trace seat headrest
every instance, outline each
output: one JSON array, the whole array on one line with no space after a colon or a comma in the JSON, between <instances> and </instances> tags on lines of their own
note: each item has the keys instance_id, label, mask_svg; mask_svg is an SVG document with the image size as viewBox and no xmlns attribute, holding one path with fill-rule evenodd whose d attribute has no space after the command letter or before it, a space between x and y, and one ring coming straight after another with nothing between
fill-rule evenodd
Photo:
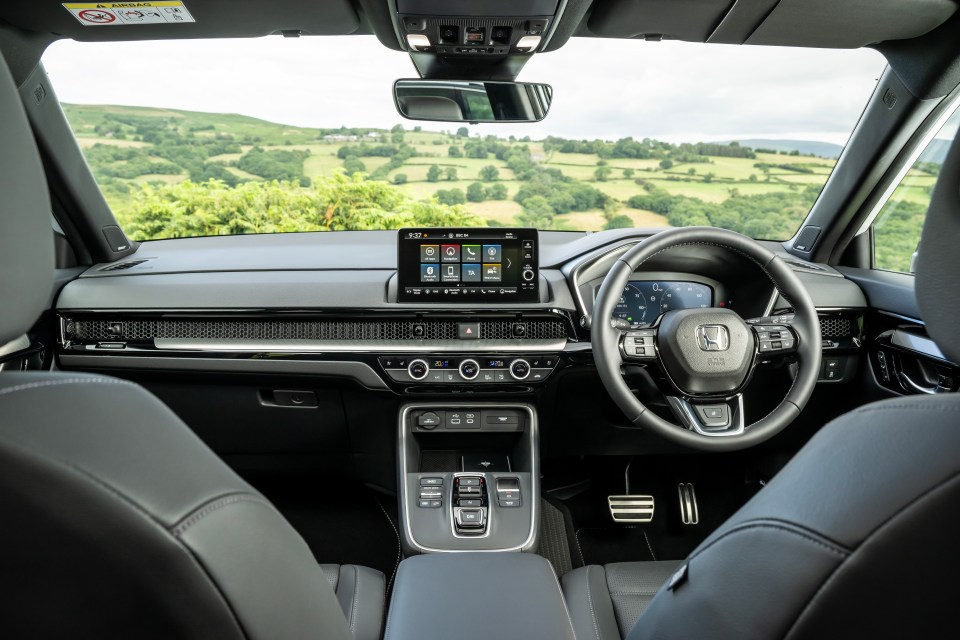
<instances>
[{"instance_id":1,"label":"seat headrest","mask_svg":"<svg viewBox=\"0 0 960 640\"><path fill-rule=\"evenodd\" d=\"M406 115L411 118L420 118L459 121L463 121L463 113L458 103L454 99L438 96L413 96L402 99Z\"/></svg>"},{"instance_id":2,"label":"seat headrest","mask_svg":"<svg viewBox=\"0 0 960 640\"><path fill-rule=\"evenodd\" d=\"M51 209L47 185L39 154L16 86L5 62L0 55L0 346L18 337L30 329L47 305L53 281L54 261Z\"/></svg>"},{"instance_id":3,"label":"seat headrest","mask_svg":"<svg viewBox=\"0 0 960 640\"><path fill-rule=\"evenodd\" d=\"M916 298L928 332L944 354L955 363L960 363L960 330L957 325L960 314L960 134L953 143L941 169L937 183L933 191L918 250L916 273Z\"/></svg>"}]
</instances>

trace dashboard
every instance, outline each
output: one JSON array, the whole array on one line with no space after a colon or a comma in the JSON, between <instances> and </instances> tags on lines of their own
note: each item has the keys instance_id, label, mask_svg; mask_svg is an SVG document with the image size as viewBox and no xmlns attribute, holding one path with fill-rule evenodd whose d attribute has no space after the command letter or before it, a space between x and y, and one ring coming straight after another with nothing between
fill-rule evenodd
<instances>
[{"instance_id":1,"label":"dashboard","mask_svg":"<svg viewBox=\"0 0 960 640\"><path fill-rule=\"evenodd\" d=\"M400 233L371 231L192 238L142 243L136 254L116 263L95 265L62 288L56 304L61 326L58 354L63 369L229 372L241 374L319 375L350 380L368 389L500 392L545 385L591 350L589 326L596 294L613 263L649 234L636 230L616 230L592 234L495 228L491 229L407 229ZM761 271L740 256L711 246L674 249L647 262L626 284L615 314L635 326L648 325L668 310L716 306L730 308L745 318L757 318L788 307ZM867 306L859 287L828 267L819 266L820 273L798 271L819 308L858 309ZM430 268L441 268L438 282L423 279ZM464 272L480 266L479 281Z\"/></svg>"}]
</instances>

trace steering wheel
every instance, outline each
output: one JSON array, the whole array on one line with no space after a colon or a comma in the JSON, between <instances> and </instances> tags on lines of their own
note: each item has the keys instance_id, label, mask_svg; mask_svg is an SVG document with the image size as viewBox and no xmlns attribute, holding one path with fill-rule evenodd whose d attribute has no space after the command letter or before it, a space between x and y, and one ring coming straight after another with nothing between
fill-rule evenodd
<instances>
[{"instance_id":1,"label":"steering wheel","mask_svg":"<svg viewBox=\"0 0 960 640\"><path fill-rule=\"evenodd\" d=\"M610 396L634 425L647 429L678 444L701 450L730 451L754 446L774 436L794 420L809 399L819 377L821 358L821 332L816 308L800 279L777 255L750 238L731 231L707 227L690 227L663 231L635 246L616 262L603 281L595 303L592 336L592 348L598 372ZM612 315L630 276L648 260L675 247L707 245L732 251L752 261L766 274L780 293L791 302L796 313L790 323L763 320L761 324L748 324L735 311L723 308L703 308L666 311L649 327L633 329L618 322ZM798 367L791 388L777 407L766 416L750 425L745 425L743 392L753 376L758 360L797 359ZM620 368L626 364L658 365L672 390L666 399L682 426L664 420L642 404L624 381Z\"/></svg>"}]
</instances>

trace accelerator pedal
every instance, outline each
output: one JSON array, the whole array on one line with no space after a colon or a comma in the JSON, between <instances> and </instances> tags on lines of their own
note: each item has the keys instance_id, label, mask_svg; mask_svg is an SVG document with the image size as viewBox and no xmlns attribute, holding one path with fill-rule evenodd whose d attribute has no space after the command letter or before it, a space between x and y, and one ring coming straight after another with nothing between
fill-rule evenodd
<instances>
[{"instance_id":1,"label":"accelerator pedal","mask_svg":"<svg viewBox=\"0 0 960 640\"><path fill-rule=\"evenodd\" d=\"M650 495L620 495L616 496L608 496L608 506L614 521L628 523L648 523L652 521L654 514L654 497Z\"/></svg>"},{"instance_id":2,"label":"accelerator pedal","mask_svg":"<svg viewBox=\"0 0 960 640\"><path fill-rule=\"evenodd\" d=\"M699 523L699 512L693 483L679 483L678 489L681 519L684 525L695 525Z\"/></svg>"}]
</instances>

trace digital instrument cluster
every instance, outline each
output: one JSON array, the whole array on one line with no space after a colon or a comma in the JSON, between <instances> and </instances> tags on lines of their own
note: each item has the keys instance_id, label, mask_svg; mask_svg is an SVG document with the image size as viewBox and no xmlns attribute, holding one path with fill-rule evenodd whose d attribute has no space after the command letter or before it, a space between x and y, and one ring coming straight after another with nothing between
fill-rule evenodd
<instances>
[{"instance_id":1,"label":"digital instrument cluster","mask_svg":"<svg viewBox=\"0 0 960 640\"><path fill-rule=\"evenodd\" d=\"M671 310L697 308L707 308L713 306L713 293L712 288L702 283L673 281L630 281L626 285L614 311L614 317L625 320L633 326L640 326L652 324L659 315Z\"/></svg>"}]
</instances>

